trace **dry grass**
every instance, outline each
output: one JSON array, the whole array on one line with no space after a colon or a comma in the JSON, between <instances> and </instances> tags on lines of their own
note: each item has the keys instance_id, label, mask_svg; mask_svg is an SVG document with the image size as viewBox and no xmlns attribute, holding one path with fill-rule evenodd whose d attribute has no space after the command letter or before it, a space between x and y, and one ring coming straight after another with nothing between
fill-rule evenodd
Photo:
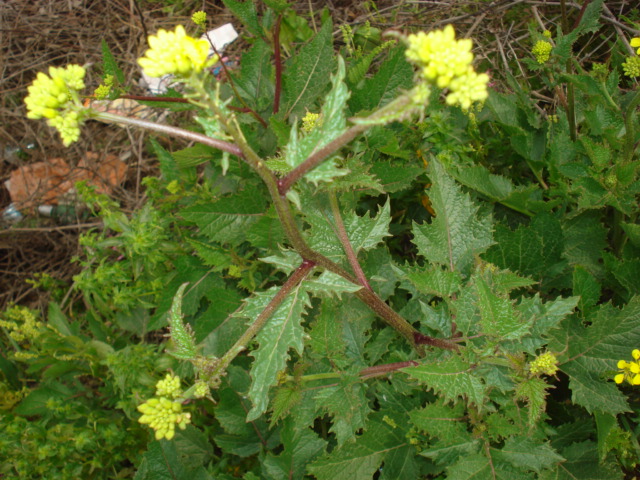
<instances>
[{"instance_id":1,"label":"dry grass","mask_svg":"<svg viewBox=\"0 0 640 480\"><path fill-rule=\"evenodd\" d=\"M91 66L86 83L89 91L100 83L101 41L106 42L119 62L129 85L137 85L139 73L135 60L144 52L146 33L188 22L188 17L194 10L204 9L214 27L233 20L220 1L187 0L170 2L140 0L3 0L0 5L0 152L3 156L0 166L0 184L7 179L11 170L22 164L60 157L75 165L87 150L103 155L114 154L129 162L128 180L112 195L128 209L135 209L145 198L139 181L146 175L157 173L155 160L146 153L144 133L90 123L83 128L81 141L65 150L56 134L44 122L26 120L23 102L27 87L39 71L44 71L51 65L60 66L72 63ZM347 0L299 0L296 5L301 15L330 8L336 24L347 23L358 25L367 21L382 29L428 29L453 22L460 36L475 38L476 53L489 68L499 85L500 72L511 71L516 77L525 78L518 60L526 54L529 22L548 28L559 22L559 3L528 0L496 1L421 0L362 2ZM38 272L46 272L57 279L68 281L78 268L69 260L80 253L77 240L79 233L97 225L91 223L57 226L43 218L29 218L17 226L0 221L0 308L11 301L43 306L47 299L25 282ZM639 36L618 18L629 13L635 1L606 1L607 9L603 17L604 27L589 50L604 58L611 40ZM26 160L20 160L5 154L11 147L34 146ZM569 2L568 7L572 19L579 15L581 5ZM0 210L9 204L8 193L2 188L0 192ZM178 10L174 5L172 14L162 7L169 3L184 6ZM238 42L231 48L241 51L244 43ZM130 93L143 93L134 86ZM336 41L341 40L336 30Z\"/></svg>"}]
</instances>

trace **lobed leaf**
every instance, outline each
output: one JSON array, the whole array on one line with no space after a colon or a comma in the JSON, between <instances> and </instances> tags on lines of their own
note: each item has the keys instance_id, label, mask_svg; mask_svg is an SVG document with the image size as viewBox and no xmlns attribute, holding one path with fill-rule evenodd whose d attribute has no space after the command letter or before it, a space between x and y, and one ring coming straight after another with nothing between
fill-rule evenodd
<instances>
[{"instance_id":1,"label":"lobed leaf","mask_svg":"<svg viewBox=\"0 0 640 480\"><path fill-rule=\"evenodd\" d=\"M473 262L473 257L483 252L493 243L491 229L491 217L487 215L482 216L478 215L478 207L474 205L468 195L463 193L444 169L437 161L431 161L429 169L429 175L434 185L428 191L431 202L436 215L430 224L419 225L414 223L414 238L413 242L418 248L419 253L430 262L445 266L450 270L467 273Z\"/></svg>"}]
</instances>

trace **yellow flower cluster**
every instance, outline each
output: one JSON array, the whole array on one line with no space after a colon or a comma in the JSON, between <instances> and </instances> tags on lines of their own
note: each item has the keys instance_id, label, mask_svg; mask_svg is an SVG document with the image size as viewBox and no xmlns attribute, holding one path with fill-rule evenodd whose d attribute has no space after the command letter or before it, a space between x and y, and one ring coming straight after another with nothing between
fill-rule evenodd
<instances>
[{"instance_id":1,"label":"yellow flower cluster","mask_svg":"<svg viewBox=\"0 0 640 480\"><path fill-rule=\"evenodd\" d=\"M640 47L640 37L635 37L637 38L632 38L630 42L631 47L637 48L636 47ZM640 54L640 48L638 48L637 52L636 52L639 56Z\"/></svg>"},{"instance_id":2,"label":"yellow flower cluster","mask_svg":"<svg viewBox=\"0 0 640 480\"><path fill-rule=\"evenodd\" d=\"M485 74L477 74L471 65L474 57L471 51L472 47L472 41L468 39L456 40L454 28L448 24L444 29L427 33L421 32L411 35L407 38L409 47L406 51L406 58L420 68L420 74L428 83L436 85L440 88L449 88L447 103L452 104L458 104L464 109L468 109L473 102L486 100L488 94L486 86L490 77Z\"/></svg>"},{"instance_id":3,"label":"yellow flower cluster","mask_svg":"<svg viewBox=\"0 0 640 480\"><path fill-rule=\"evenodd\" d=\"M544 64L549 60L551 51L553 47L552 47L551 43L541 40L536 43L532 49L532 53L536 58L537 62L540 64Z\"/></svg>"},{"instance_id":4,"label":"yellow flower cluster","mask_svg":"<svg viewBox=\"0 0 640 480\"><path fill-rule=\"evenodd\" d=\"M181 396L183 392L180 386L180 378L169 373L168 373L164 380L160 380L156 385L156 395L160 397L166 397L177 398Z\"/></svg>"},{"instance_id":5,"label":"yellow flower cluster","mask_svg":"<svg viewBox=\"0 0 640 480\"><path fill-rule=\"evenodd\" d=\"M640 76L640 57L628 57L622 65L623 70L626 76L633 78Z\"/></svg>"},{"instance_id":6,"label":"yellow flower cluster","mask_svg":"<svg viewBox=\"0 0 640 480\"><path fill-rule=\"evenodd\" d=\"M199 26L203 26L206 22L207 18L207 16L206 12L202 11L197 11L192 15L191 19L195 24Z\"/></svg>"},{"instance_id":7,"label":"yellow flower cluster","mask_svg":"<svg viewBox=\"0 0 640 480\"><path fill-rule=\"evenodd\" d=\"M182 413L182 404L164 397L159 398L153 398L138 406L138 410L143 414L138 421L143 424L148 424L155 432L155 437L158 441L163 438L170 440L174 437L176 424L180 429L184 430L191 420L191 413Z\"/></svg>"},{"instance_id":8,"label":"yellow flower cluster","mask_svg":"<svg viewBox=\"0 0 640 480\"><path fill-rule=\"evenodd\" d=\"M143 414L138 421L143 424L148 424L155 432L155 437L158 441L163 438L170 440L174 437L176 424L180 429L184 430L191 420L191 413L182 413L182 404L175 399L183 395L180 385L180 377L168 373L165 378L156 383L156 393L157 397L151 398L136 408Z\"/></svg>"},{"instance_id":9,"label":"yellow flower cluster","mask_svg":"<svg viewBox=\"0 0 640 480\"><path fill-rule=\"evenodd\" d=\"M64 68L49 67L49 76L40 72L28 90L28 96L24 99L27 107L27 118L36 119L46 118L49 125L58 129L65 147L78 140L80 133L79 127L83 119L81 113L83 109L79 99L78 91L85 87L84 78L86 73L85 69L78 65L69 65Z\"/></svg>"},{"instance_id":10,"label":"yellow flower cluster","mask_svg":"<svg viewBox=\"0 0 640 480\"><path fill-rule=\"evenodd\" d=\"M632 352L633 361L629 362L622 360L618 361L617 366L620 371L615 375L614 380L617 384L621 384L625 380L632 385L640 385L640 363L637 361L640 360L640 350L635 348Z\"/></svg>"},{"instance_id":11,"label":"yellow flower cluster","mask_svg":"<svg viewBox=\"0 0 640 480\"><path fill-rule=\"evenodd\" d=\"M195 385L194 393L194 397L197 398L203 398L209 394L210 390L209 386L203 381L198 381Z\"/></svg>"},{"instance_id":12,"label":"yellow flower cluster","mask_svg":"<svg viewBox=\"0 0 640 480\"><path fill-rule=\"evenodd\" d=\"M305 116L302 120L302 126L301 128L304 133L308 133L318 126L322 123L321 116L320 114L316 113L307 112Z\"/></svg>"},{"instance_id":13,"label":"yellow flower cluster","mask_svg":"<svg viewBox=\"0 0 640 480\"><path fill-rule=\"evenodd\" d=\"M530 366L530 372L535 375L543 374L546 375L553 375L557 372L558 368L558 362L557 358L551 352L546 352L536 357L531 363Z\"/></svg>"},{"instance_id":14,"label":"yellow flower cluster","mask_svg":"<svg viewBox=\"0 0 640 480\"><path fill-rule=\"evenodd\" d=\"M25 307L15 306L6 310L2 315L2 319L0 319L0 327L5 328L10 338L17 342L31 341L38 337L42 333L43 323L38 321L34 313Z\"/></svg>"},{"instance_id":15,"label":"yellow flower cluster","mask_svg":"<svg viewBox=\"0 0 640 480\"><path fill-rule=\"evenodd\" d=\"M168 74L184 77L188 77L193 73L198 73L217 62L217 56L208 60L209 44L205 39L196 39L187 35L183 26L178 25L173 32L160 29L156 36L149 36L148 40L150 47L142 58L138 59L139 64L147 75L151 77L161 77Z\"/></svg>"}]
</instances>

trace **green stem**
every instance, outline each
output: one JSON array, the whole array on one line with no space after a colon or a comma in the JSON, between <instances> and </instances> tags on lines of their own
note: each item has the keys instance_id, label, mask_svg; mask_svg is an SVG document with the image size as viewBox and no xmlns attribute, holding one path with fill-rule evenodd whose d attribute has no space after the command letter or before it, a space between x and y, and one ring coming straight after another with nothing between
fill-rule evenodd
<instances>
[{"instance_id":1,"label":"green stem","mask_svg":"<svg viewBox=\"0 0 640 480\"><path fill-rule=\"evenodd\" d=\"M304 260L300 266L296 269L278 291L273 298L256 319L220 360L216 364L216 368L219 375L225 372L230 363L245 349L247 345L262 328L270 317L294 288L301 283L308 274L316 265L312 262Z\"/></svg>"},{"instance_id":2,"label":"green stem","mask_svg":"<svg viewBox=\"0 0 640 480\"><path fill-rule=\"evenodd\" d=\"M337 235L347 256L349 262L360 284L366 289L371 290L371 287L358 261L357 256L349 239L341 214L336 194L332 190L329 195L330 204L337 230Z\"/></svg>"}]
</instances>

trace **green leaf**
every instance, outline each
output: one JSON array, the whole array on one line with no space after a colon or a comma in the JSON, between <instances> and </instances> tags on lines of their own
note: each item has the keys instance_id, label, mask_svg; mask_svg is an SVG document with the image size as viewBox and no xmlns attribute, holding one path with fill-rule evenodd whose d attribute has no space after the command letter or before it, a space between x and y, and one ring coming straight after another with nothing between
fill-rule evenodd
<instances>
[{"instance_id":1,"label":"green leaf","mask_svg":"<svg viewBox=\"0 0 640 480\"><path fill-rule=\"evenodd\" d=\"M53 327L60 335L64 336L68 336L73 335L78 332L72 331L71 326L59 305L55 302L49 302L47 314L47 323Z\"/></svg>"},{"instance_id":2,"label":"green leaf","mask_svg":"<svg viewBox=\"0 0 640 480\"><path fill-rule=\"evenodd\" d=\"M509 293L516 289L524 287L529 287L537 283L528 277L523 277L515 273L508 270L504 270L492 269L491 276L493 291L497 293Z\"/></svg>"},{"instance_id":3,"label":"green leaf","mask_svg":"<svg viewBox=\"0 0 640 480\"><path fill-rule=\"evenodd\" d=\"M601 217L601 212L597 212L589 211L568 220L562 225L565 241L563 257L566 258L570 265L581 265L593 275L598 276L603 271L602 262L602 256L604 251L607 246L607 231L602 224Z\"/></svg>"},{"instance_id":4,"label":"green leaf","mask_svg":"<svg viewBox=\"0 0 640 480\"><path fill-rule=\"evenodd\" d=\"M618 360L628 358L632 349L640 345L640 297L635 296L624 308L618 310L609 304L603 305L587 319L591 325L586 327L574 319L566 324L565 331L555 333L554 351L567 351L561 369L569 376L573 402L583 406L590 412L597 410L613 415L630 410L625 396L613 382L607 380L611 378L611 370L615 371Z\"/></svg>"},{"instance_id":5,"label":"green leaf","mask_svg":"<svg viewBox=\"0 0 640 480\"><path fill-rule=\"evenodd\" d=\"M553 329L558 329L561 321L573 312L579 300L579 297L557 298L554 300L543 303L538 293L533 297L523 297L517 306L517 310L522 313L522 317L526 322L534 324L528 336L515 342L515 351L521 351L523 350L535 356L537 350L547 343Z\"/></svg>"},{"instance_id":6,"label":"green leaf","mask_svg":"<svg viewBox=\"0 0 640 480\"><path fill-rule=\"evenodd\" d=\"M608 252L603 255L605 265L622 287L627 291L628 295L636 295L640 294L640 259L635 254L629 255L624 253L622 258L618 258ZM623 292L618 293L623 294Z\"/></svg>"},{"instance_id":7,"label":"green leaf","mask_svg":"<svg viewBox=\"0 0 640 480\"><path fill-rule=\"evenodd\" d=\"M251 382L249 375L244 369L231 365L227 371L227 376L218 392L218 401L214 408L215 417L222 427L225 433L223 434L218 433L213 437L216 444L226 452L243 457L247 457L256 454L261 450L263 443L279 443L273 436L277 437L277 429L270 431L268 426L264 420L260 419L250 422L246 422L246 416L250 406L245 394Z\"/></svg>"},{"instance_id":8,"label":"green leaf","mask_svg":"<svg viewBox=\"0 0 640 480\"><path fill-rule=\"evenodd\" d=\"M236 0L223 0L223 2L228 9L241 21L248 32L259 38L263 35L262 27L260 25L254 3L252 0L248 0L243 2Z\"/></svg>"},{"instance_id":9,"label":"green leaf","mask_svg":"<svg viewBox=\"0 0 640 480\"><path fill-rule=\"evenodd\" d=\"M532 219L530 226L522 226L513 231L499 224L496 227L494 236L496 244L488 250L484 257L488 261L497 265L502 268L509 269L537 279L546 275L550 275L551 268L561 262L564 245L563 234L559 222L548 214L539 214Z\"/></svg>"},{"instance_id":10,"label":"green leaf","mask_svg":"<svg viewBox=\"0 0 640 480\"><path fill-rule=\"evenodd\" d=\"M267 409L269 388L277 382L278 373L286 367L286 363L289 358L289 351L292 347L301 355L303 351L303 335L304 331L300 323L305 309L310 305L307 294L299 284L289 294L271 316L256 338L259 347L250 354L256 359L251 367L252 384L248 394L254 405L247 417L247 422L256 419L262 415ZM269 291L257 293L245 302L245 307L237 316L249 318L253 321L262 311L273 298L278 291L278 287L273 287Z\"/></svg>"},{"instance_id":11,"label":"green leaf","mask_svg":"<svg viewBox=\"0 0 640 480\"><path fill-rule=\"evenodd\" d=\"M306 278L303 284L304 287L307 291L315 296L319 296L330 297L334 295L339 299L342 293L352 293L356 292L362 288L360 285L356 285L346 280L338 274L329 271L325 271L317 277Z\"/></svg>"},{"instance_id":12,"label":"green leaf","mask_svg":"<svg viewBox=\"0 0 640 480\"><path fill-rule=\"evenodd\" d=\"M640 225L638 224L625 223L623 222L621 226L627 235L631 244L636 247L640 247Z\"/></svg>"},{"instance_id":13,"label":"green leaf","mask_svg":"<svg viewBox=\"0 0 640 480\"><path fill-rule=\"evenodd\" d=\"M271 409L272 411L270 419L271 425L274 425L287 416L294 407L299 404L302 398L302 395L299 388L293 385L285 385L278 388L277 389L272 402Z\"/></svg>"},{"instance_id":14,"label":"green leaf","mask_svg":"<svg viewBox=\"0 0 640 480\"><path fill-rule=\"evenodd\" d=\"M482 331L487 335L510 340L518 339L527 334L531 327L531 322L523 319L515 309L511 300L505 296L498 296L492 292L484 279L481 275L474 275L476 291L478 298L478 305L481 317Z\"/></svg>"},{"instance_id":15,"label":"green leaf","mask_svg":"<svg viewBox=\"0 0 640 480\"><path fill-rule=\"evenodd\" d=\"M347 76L350 87L356 85L363 80L371 64L375 58L386 47L383 45L379 45L367 54L357 59L354 59L349 66Z\"/></svg>"},{"instance_id":16,"label":"green leaf","mask_svg":"<svg viewBox=\"0 0 640 480\"><path fill-rule=\"evenodd\" d=\"M556 453L552 447L545 443L539 443L526 436L518 436L507 439L504 446L496 453L494 458L500 460L508 462L514 466L526 470L532 470L538 473L559 463L565 460L563 457Z\"/></svg>"},{"instance_id":17,"label":"green leaf","mask_svg":"<svg viewBox=\"0 0 640 480\"><path fill-rule=\"evenodd\" d=\"M386 192L377 177L371 173L371 165L365 162L358 156L355 155L348 158L344 169L347 173L343 176L339 177L334 177L331 183L327 185L326 189L336 192L351 192L355 190L373 190L381 194Z\"/></svg>"},{"instance_id":18,"label":"green leaf","mask_svg":"<svg viewBox=\"0 0 640 480\"><path fill-rule=\"evenodd\" d=\"M309 339L308 344L314 353L323 358L327 358L334 361L342 358L345 348L345 343L342 334L342 322L338 321L338 312L334 300L324 300L321 305L321 311L312 325L309 334Z\"/></svg>"},{"instance_id":19,"label":"green leaf","mask_svg":"<svg viewBox=\"0 0 640 480\"><path fill-rule=\"evenodd\" d=\"M429 268L411 268L407 274L407 277L421 293L429 294L445 298L457 293L461 287L462 281L460 273L453 271L445 270L437 266L433 266Z\"/></svg>"},{"instance_id":20,"label":"green leaf","mask_svg":"<svg viewBox=\"0 0 640 480\"><path fill-rule=\"evenodd\" d=\"M117 80L118 84L123 85L125 84L125 79L124 75L122 71L118 66L116 61L106 41L102 39L101 43L103 62L103 76L110 75Z\"/></svg>"},{"instance_id":21,"label":"green leaf","mask_svg":"<svg viewBox=\"0 0 640 480\"><path fill-rule=\"evenodd\" d=\"M324 451L326 442L317 436L318 435L309 428L298 429L293 421L289 420L285 424L280 434L283 446L283 451L278 455L268 452L263 464L265 472L269 479L280 480L301 480L305 475L307 465L315 458Z\"/></svg>"},{"instance_id":22,"label":"green leaf","mask_svg":"<svg viewBox=\"0 0 640 480\"><path fill-rule=\"evenodd\" d=\"M467 167L448 170L449 172L457 181L464 185L477 191L491 200L491 201L499 203L518 212L531 216L535 213L543 210L547 207L543 201L540 188L535 185L515 187L510 179L503 176L492 174L484 166L478 165Z\"/></svg>"},{"instance_id":23,"label":"green leaf","mask_svg":"<svg viewBox=\"0 0 640 480\"><path fill-rule=\"evenodd\" d=\"M202 465L195 465L191 462L184 463L186 459L182 452L178 443L173 441L153 441L149 445L138 467L134 480L213 480ZM190 429L194 427L188 426Z\"/></svg>"},{"instance_id":24,"label":"green leaf","mask_svg":"<svg viewBox=\"0 0 640 480\"><path fill-rule=\"evenodd\" d=\"M177 449L183 458L188 458L190 466L205 464L213 458L213 447L207 434L196 428L189 427L185 430L180 432L174 437L173 441L176 445Z\"/></svg>"},{"instance_id":25,"label":"green leaf","mask_svg":"<svg viewBox=\"0 0 640 480\"><path fill-rule=\"evenodd\" d=\"M385 203L373 218L368 215L361 217L352 210L343 212L343 222L352 247L355 252L372 249L382 242L384 237L389 236L390 210L390 200ZM332 213L317 202L308 208L304 208L306 220L312 225L308 233L308 239L310 246L333 260L339 260L345 256L343 248L335 232L334 222Z\"/></svg>"},{"instance_id":26,"label":"green leaf","mask_svg":"<svg viewBox=\"0 0 640 480\"><path fill-rule=\"evenodd\" d=\"M362 435L358 437L356 442L346 444L321 457L310 464L307 472L313 475L319 480L333 480L343 478L353 480L371 480L381 464L395 452L410 447L407 442L402 429L393 427L383 421L376 419L372 419L367 423L367 428Z\"/></svg>"},{"instance_id":27,"label":"green leaf","mask_svg":"<svg viewBox=\"0 0 640 480\"><path fill-rule=\"evenodd\" d=\"M365 80L361 88L354 90L349 106L353 113L357 113L364 110L370 111L383 106L392 100L395 99L401 89L408 89L412 87L413 83L413 69L406 59L404 47L399 47L389 51L388 57L382 63L379 71L372 77Z\"/></svg>"},{"instance_id":28,"label":"green leaf","mask_svg":"<svg viewBox=\"0 0 640 480\"><path fill-rule=\"evenodd\" d=\"M338 70L332 77L333 88L326 97L322 110L321 123L308 133L298 140L298 129L292 128L290 140L286 148L286 162L292 167L297 167L315 151L319 150L328 144L344 132L346 128L346 118L344 112L346 101L349 96L349 92L344 82L345 67L343 59L338 57ZM349 172L344 169L338 169L333 158L329 158L305 175L305 179L317 185L321 181L328 181L337 176L342 176Z\"/></svg>"},{"instance_id":29,"label":"green leaf","mask_svg":"<svg viewBox=\"0 0 640 480\"><path fill-rule=\"evenodd\" d=\"M583 316L588 316L597 303L601 295L601 287L597 279L582 266L578 265L574 267L573 276L573 294L581 297L578 306Z\"/></svg>"},{"instance_id":30,"label":"green leaf","mask_svg":"<svg viewBox=\"0 0 640 480\"><path fill-rule=\"evenodd\" d=\"M276 255L261 258L260 260L266 263L272 264L280 270L287 274L289 274L300 266L302 262L302 257L294 251L290 250L282 250Z\"/></svg>"},{"instance_id":31,"label":"green leaf","mask_svg":"<svg viewBox=\"0 0 640 480\"><path fill-rule=\"evenodd\" d=\"M283 243L285 238L284 230L273 206L263 216L259 217L257 221L249 226L246 235L246 240L255 247L270 250L277 250L279 245Z\"/></svg>"},{"instance_id":32,"label":"green leaf","mask_svg":"<svg viewBox=\"0 0 640 480\"><path fill-rule=\"evenodd\" d=\"M329 81L330 73L334 70L335 62L332 41L332 21L326 21L315 37L295 54L284 70L282 81L282 98L281 111L286 112L285 117L293 115L300 118L305 114L305 109L310 107L324 91Z\"/></svg>"},{"instance_id":33,"label":"green leaf","mask_svg":"<svg viewBox=\"0 0 640 480\"><path fill-rule=\"evenodd\" d=\"M461 332L466 335L474 335L479 333L480 329L480 316L477 308L476 307L476 296L473 288L464 288L457 297L452 302L452 310L456 316L456 325Z\"/></svg>"},{"instance_id":34,"label":"green leaf","mask_svg":"<svg viewBox=\"0 0 640 480\"><path fill-rule=\"evenodd\" d=\"M167 316L172 303L173 296L181 284L186 282L190 284L183 298L182 305L182 313L187 316L194 315L200 308L202 299L211 288L224 287L224 282L221 277L210 269L203 266L195 256L185 255L174 260L175 271L171 275L170 280L165 285L160 295L155 313L146 326L147 332L164 327L167 323Z\"/></svg>"},{"instance_id":35,"label":"green leaf","mask_svg":"<svg viewBox=\"0 0 640 480\"><path fill-rule=\"evenodd\" d=\"M430 163L429 172L433 185L429 190L429 194L436 216L430 224L419 225L414 223L414 242L418 248L419 253L425 257L428 261L445 266L449 269L467 273L473 262L474 255L482 253L492 244L491 225L491 216L478 216L478 207L473 204L468 194L464 194L440 164L435 160Z\"/></svg>"},{"instance_id":36,"label":"green leaf","mask_svg":"<svg viewBox=\"0 0 640 480\"><path fill-rule=\"evenodd\" d=\"M187 237L185 238L186 242L194 248L195 252L205 265L212 268L212 271L218 272L222 271L232 265L233 261L229 254L228 250L223 248L218 243L210 243Z\"/></svg>"},{"instance_id":37,"label":"green leaf","mask_svg":"<svg viewBox=\"0 0 640 480\"><path fill-rule=\"evenodd\" d=\"M30 417L38 415L45 416L51 414L51 409L47 404L52 401L57 401L63 404L73 395L76 393L68 387L58 382L53 381L39 387L30 391L27 395L17 406L14 410L14 414Z\"/></svg>"},{"instance_id":38,"label":"green leaf","mask_svg":"<svg viewBox=\"0 0 640 480\"><path fill-rule=\"evenodd\" d=\"M178 289L173 298L173 302L169 311L168 321L170 328L170 332L173 348L168 352L173 356L182 360L191 360L195 358L197 352L196 351L194 335L192 329L184 325L182 313L182 298L188 283L183 283Z\"/></svg>"},{"instance_id":39,"label":"green leaf","mask_svg":"<svg viewBox=\"0 0 640 480\"><path fill-rule=\"evenodd\" d=\"M596 411L594 415L597 427L598 435L598 453L601 463L605 460L608 453L615 446L611 444L613 439L616 438L616 432L620 430L618 424L616 417L612 415L606 414Z\"/></svg>"},{"instance_id":40,"label":"green leaf","mask_svg":"<svg viewBox=\"0 0 640 480\"><path fill-rule=\"evenodd\" d=\"M233 76L236 87L241 96L251 107L260 112L263 111L271 105L273 101L274 90L273 79L273 64L271 47L264 40L257 40L249 50L242 54L240 74Z\"/></svg>"},{"instance_id":41,"label":"green leaf","mask_svg":"<svg viewBox=\"0 0 640 480\"><path fill-rule=\"evenodd\" d=\"M605 463L601 464L598 458L596 442L588 441L580 443L576 443L559 452L566 460L562 463L553 469L541 472L539 480L620 480L625 477L620 470L620 464Z\"/></svg>"},{"instance_id":42,"label":"green leaf","mask_svg":"<svg viewBox=\"0 0 640 480\"><path fill-rule=\"evenodd\" d=\"M206 236L212 241L223 243L241 243L245 238L247 230L256 223L265 214L266 206L266 200L258 191L251 189L245 189L234 195L224 197L216 201L198 204L182 209L180 214L185 220L195 223L200 229L201 233Z\"/></svg>"},{"instance_id":43,"label":"green leaf","mask_svg":"<svg viewBox=\"0 0 640 480\"><path fill-rule=\"evenodd\" d=\"M199 313L194 319L193 323L193 328L197 343L207 338L206 344L208 348L212 348L214 344L214 338L218 340L217 344L221 347L225 345L229 348L239 337L238 330L242 328L239 324L241 322L236 322L237 329L232 328L234 320L228 316L240 307L242 298L241 292L226 285L217 285L209 287L206 293L206 298L209 302L208 308L203 312ZM219 350L213 354L210 349L208 355L220 356L225 352Z\"/></svg>"},{"instance_id":44,"label":"green leaf","mask_svg":"<svg viewBox=\"0 0 640 480\"><path fill-rule=\"evenodd\" d=\"M419 175L424 173L425 169L421 166L408 164L403 165L398 169L398 161L393 161L389 162L383 161L378 161L372 165L370 171L378 178L384 189L388 193L393 193L408 188L416 179Z\"/></svg>"},{"instance_id":45,"label":"green leaf","mask_svg":"<svg viewBox=\"0 0 640 480\"><path fill-rule=\"evenodd\" d=\"M220 152L208 146L201 144L197 144L172 153L172 155L179 169L194 167L212 160L212 159L220 157Z\"/></svg>"},{"instance_id":46,"label":"green leaf","mask_svg":"<svg viewBox=\"0 0 640 480\"><path fill-rule=\"evenodd\" d=\"M476 454L466 456L456 463L447 467L447 480L512 480L516 478L519 480L534 480L533 476L528 474L521 470L517 470L509 469L507 465L503 463L495 463L488 458L483 454Z\"/></svg>"},{"instance_id":47,"label":"green leaf","mask_svg":"<svg viewBox=\"0 0 640 480\"><path fill-rule=\"evenodd\" d=\"M473 366L458 356L452 356L441 361L403 369L405 373L431 388L446 401L455 401L460 397L466 399L469 404L474 404L481 409L485 399L485 388L480 378L473 373Z\"/></svg>"},{"instance_id":48,"label":"green leaf","mask_svg":"<svg viewBox=\"0 0 640 480\"><path fill-rule=\"evenodd\" d=\"M461 457L465 458L478 452L480 447L479 439L475 439L468 434L465 436L461 436L450 442L443 440L438 440L429 444L428 448L419 453L420 455L430 459L438 465L446 466L458 462Z\"/></svg>"},{"instance_id":49,"label":"green leaf","mask_svg":"<svg viewBox=\"0 0 640 480\"><path fill-rule=\"evenodd\" d=\"M435 402L427 405L424 408L412 411L410 414L411 421L417 428L435 438L437 438L448 444L458 443L461 438L469 442L472 438L467 429L467 425L464 420L465 410L463 404L459 403L451 406L445 404L443 400L439 399Z\"/></svg>"},{"instance_id":50,"label":"green leaf","mask_svg":"<svg viewBox=\"0 0 640 480\"><path fill-rule=\"evenodd\" d=\"M153 137L150 141L155 154L158 158L160 165L160 169L163 178L169 182L175 180L185 181L188 176L193 176L193 171L190 175L187 170L181 170L178 166L172 154L161 146Z\"/></svg>"},{"instance_id":51,"label":"green leaf","mask_svg":"<svg viewBox=\"0 0 640 480\"><path fill-rule=\"evenodd\" d=\"M370 411L367 405L367 399L365 395L364 384L357 378L345 378L336 386L328 387L318 390L315 396L316 405L321 406L322 410L332 416L332 424L330 431L336 435L336 439L339 447L350 441L355 439L355 433L359 430L365 427L366 418Z\"/></svg>"},{"instance_id":52,"label":"green leaf","mask_svg":"<svg viewBox=\"0 0 640 480\"><path fill-rule=\"evenodd\" d=\"M598 29L600 24L599 19L602 8L603 0L593 0L585 8L580 18L580 23L568 33L562 34L556 37L556 45L553 50L554 57L558 57L557 62L564 63L570 60L573 54L572 46L584 33L594 32Z\"/></svg>"}]
</instances>

